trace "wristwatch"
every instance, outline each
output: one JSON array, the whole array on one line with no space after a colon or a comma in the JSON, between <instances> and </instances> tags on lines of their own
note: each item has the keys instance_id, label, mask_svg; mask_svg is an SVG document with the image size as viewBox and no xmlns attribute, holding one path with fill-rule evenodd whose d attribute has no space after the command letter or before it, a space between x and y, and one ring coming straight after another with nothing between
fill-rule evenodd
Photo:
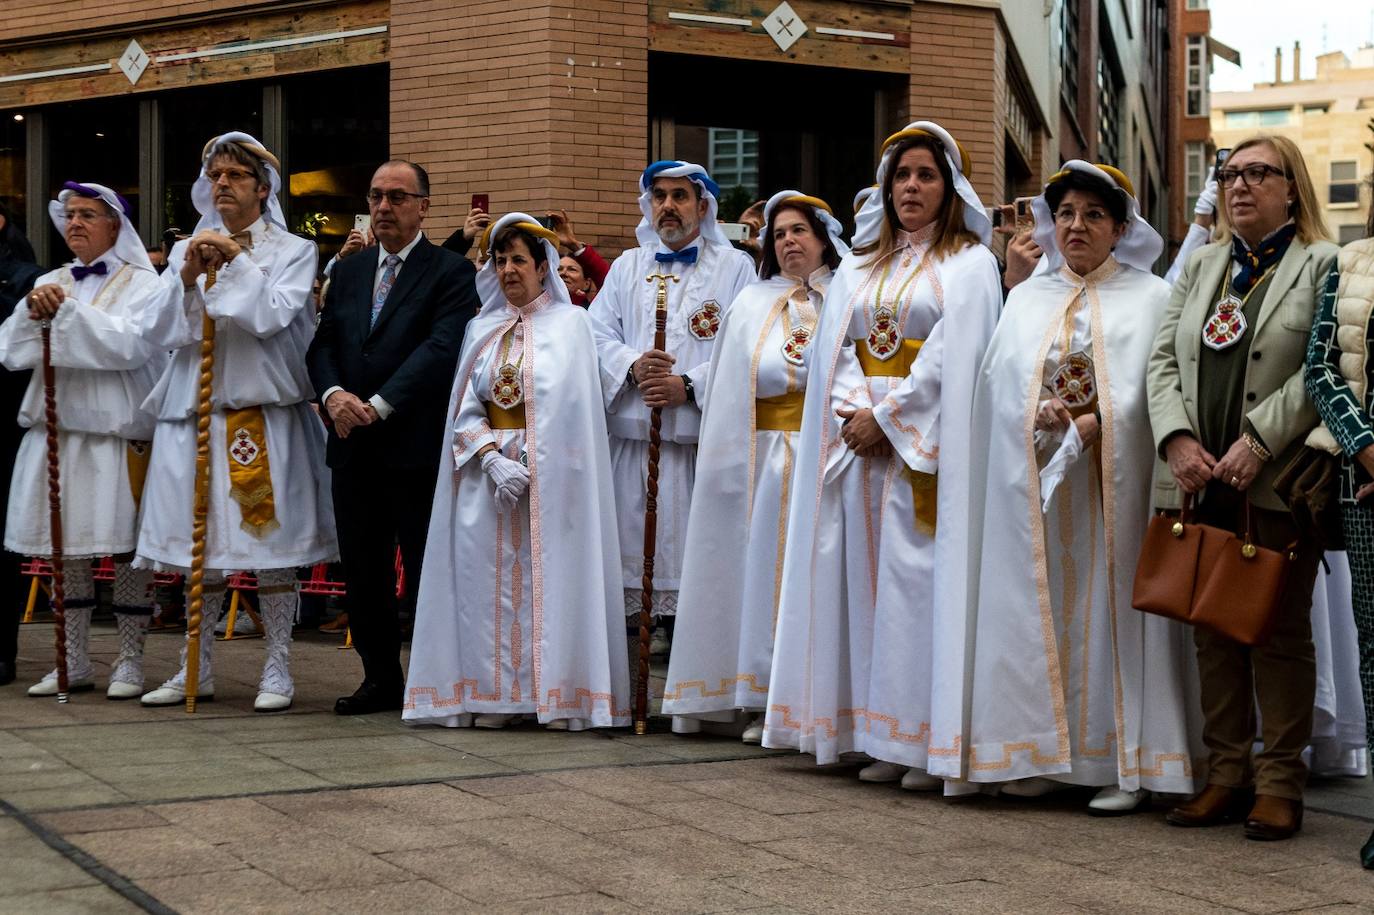
<instances>
[{"instance_id":1,"label":"wristwatch","mask_svg":"<svg viewBox=\"0 0 1374 915\"><path fill-rule=\"evenodd\" d=\"M626 383L632 390L638 390L638 383L633 371L633 365L627 370Z\"/></svg>"},{"instance_id":2,"label":"wristwatch","mask_svg":"<svg viewBox=\"0 0 1374 915\"><path fill-rule=\"evenodd\" d=\"M687 402L696 405L696 400L694 386L691 378L684 374L679 376L682 380L684 385Z\"/></svg>"}]
</instances>

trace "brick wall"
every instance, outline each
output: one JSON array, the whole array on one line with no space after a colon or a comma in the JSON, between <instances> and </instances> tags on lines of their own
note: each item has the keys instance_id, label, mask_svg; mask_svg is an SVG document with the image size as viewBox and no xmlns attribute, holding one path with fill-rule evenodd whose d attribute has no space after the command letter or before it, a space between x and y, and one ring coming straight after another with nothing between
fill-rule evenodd
<instances>
[{"instance_id":1,"label":"brick wall","mask_svg":"<svg viewBox=\"0 0 1374 915\"><path fill-rule=\"evenodd\" d=\"M554 206L567 209L580 238L611 255L630 243L638 215L632 181L645 164L647 141L647 2L614 2L610 0L548 0L523 5L514 19L510 2L470 1L456 19L450 0L393 0L391 7L391 154L417 160L430 170L435 193L428 232L440 237L460 225L474 193L489 193L494 215L519 209L537 215Z\"/></svg>"},{"instance_id":2,"label":"brick wall","mask_svg":"<svg viewBox=\"0 0 1374 915\"><path fill-rule=\"evenodd\" d=\"M193 17L241 10L245 11L281 5L280 0L154 0L5 0L0 18L0 42L111 27L126 28L130 22L145 25L181 17Z\"/></svg>"},{"instance_id":3,"label":"brick wall","mask_svg":"<svg viewBox=\"0 0 1374 915\"><path fill-rule=\"evenodd\" d=\"M1005 92L1005 51L998 55L996 12L989 9L956 7L932 3L917 3L913 8L909 112L912 120L930 119L944 126L964 145L974 163L972 184L984 202L1000 200L1003 149L1004 111L998 106L999 92Z\"/></svg>"}]
</instances>

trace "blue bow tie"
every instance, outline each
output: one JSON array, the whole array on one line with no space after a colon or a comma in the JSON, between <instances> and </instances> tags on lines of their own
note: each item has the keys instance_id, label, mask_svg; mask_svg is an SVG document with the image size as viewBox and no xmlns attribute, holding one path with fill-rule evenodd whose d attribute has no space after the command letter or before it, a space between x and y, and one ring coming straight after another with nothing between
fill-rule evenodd
<instances>
[{"instance_id":1,"label":"blue bow tie","mask_svg":"<svg viewBox=\"0 0 1374 915\"><path fill-rule=\"evenodd\" d=\"M669 263L680 262L687 265L694 265L698 258L698 249L695 245L676 252L660 252L655 254L655 260L659 263Z\"/></svg>"},{"instance_id":2,"label":"blue bow tie","mask_svg":"<svg viewBox=\"0 0 1374 915\"><path fill-rule=\"evenodd\" d=\"M90 275L103 276L107 274L107 265L103 260L89 267L78 265L72 266L72 274L75 280L79 281Z\"/></svg>"}]
</instances>

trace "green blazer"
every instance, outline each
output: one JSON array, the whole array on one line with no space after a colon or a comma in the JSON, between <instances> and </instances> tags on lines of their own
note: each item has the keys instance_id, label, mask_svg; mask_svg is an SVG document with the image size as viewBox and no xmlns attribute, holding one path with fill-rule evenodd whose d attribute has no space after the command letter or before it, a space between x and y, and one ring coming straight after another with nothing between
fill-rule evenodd
<instances>
[{"instance_id":1,"label":"green blazer","mask_svg":"<svg viewBox=\"0 0 1374 915\"><path fill-rule=\"evenodd\" d=\"M1307 244L1295 239L1281 260L1263 300L1255 326L1249 330L1249 353L1245 378L1246 417L1272 455L1248 491L1250 502L1261 509L1287 510L1273 491L1273 480L1298 451L1319 418L1306 393L1303 379L1306 347L1325 278L1335 262L1339 248L1326 240ZM1154 472L1153 502L1158 509L1181 509L1182 495L1164 459L1164 443L1177 432L1197 436L1198 366L1203 326L1213 309L1223 278L1231 263L1229 244L1211 243L1193 253L1176 283L1148 365L1149 411L1158 458Z\"/></svg>"}]
</instances>

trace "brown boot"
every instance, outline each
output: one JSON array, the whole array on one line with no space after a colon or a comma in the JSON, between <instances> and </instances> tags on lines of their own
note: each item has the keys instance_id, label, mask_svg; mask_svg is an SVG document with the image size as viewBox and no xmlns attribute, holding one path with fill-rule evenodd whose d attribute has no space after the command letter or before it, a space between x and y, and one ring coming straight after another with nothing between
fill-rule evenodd
<instances>
[{"instance_id":1,"label":"brown boot","mask_svg":"<svg viewBox=\"0 0 1374 915\"><path fill-rule=\"evenodd\" d=\"M1260 841L1273 841L1291 838L1301 827L1303 816L1303 801L1262 794L1256 796L1255 802L1245 822L1245 833L1247 838Z\"/></svg>"},{"instance_id":2,"label":"brown boot","mask_svg":"<svg viewBox=\"0 0 1374 915\"><path fill-rule=\"evenodd\" d=\"M1254 788L1235 788L1209 784L1198 794L1184 804L1170 810L1166 816L1168 824L1183 827L1201 827L1227 824L1242 821L1254 802Z\"/></svg>"}]
</instances>

